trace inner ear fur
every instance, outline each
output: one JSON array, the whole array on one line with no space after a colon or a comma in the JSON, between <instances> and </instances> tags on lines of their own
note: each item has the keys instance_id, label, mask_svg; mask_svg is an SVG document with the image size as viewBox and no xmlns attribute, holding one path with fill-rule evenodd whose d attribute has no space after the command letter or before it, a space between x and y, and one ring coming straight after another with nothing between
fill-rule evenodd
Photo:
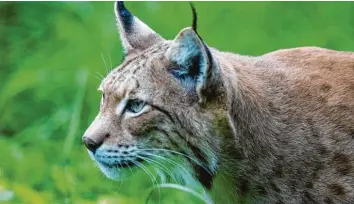
<instances>
[{"instance_id":1,"label":"inner ear fur","mask_svg":"<svg viewBox=\"0 0 354 204\"><path fill-rule=\"evenodd\" d=\"M207 46L193 28L189 27L182 30L172 42L170 47L166 53L166 57L170 60L178 65L172 71L173 75L181 81L183 86L189 90L192 88L196 91L200 103L204 102L207 98L206 94L211 91L213 91L209 89L213 87L216 79L216 75L218 75L218 69L217 64L212 54Z\"/></svg>"}]
</instances>

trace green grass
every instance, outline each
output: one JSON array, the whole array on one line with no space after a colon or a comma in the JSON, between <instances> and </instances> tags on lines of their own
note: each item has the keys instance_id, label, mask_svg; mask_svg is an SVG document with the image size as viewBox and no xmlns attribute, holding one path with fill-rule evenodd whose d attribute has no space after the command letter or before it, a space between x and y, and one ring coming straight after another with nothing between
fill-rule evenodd
<instances>
[{"instance_id":1,"label":"green grass","mask_svg":"<svg viewBox=\"0 0 354 204\"><path fill-rule=\"evenodd\" d=\"M0 196L0 200L10 203L121 203L134 204L145 203L149 197L149 203L203 203L199 197L188 191L200 192L198 185L189 185L185 188L168 185L151 193L152 185L150 178L143 171L139 171L129 179L122 182L116 182L106 179L93 164L81 142L81 136L98 112L100 95L96 90L100 82L101 75L105 76L108 70L118 65L122 57L122 51L115 23L112 2L0 2ZM276 49L309 45L313 45L341 50L354 50L354 2L195 2L199 17L199 32L208 45L227 51L248 55L259 55ZM127 2L127 6L135 14L168 40L174 38L181 29L191 25L191 12L187 2Z\"/></svg>"}]
</instances>

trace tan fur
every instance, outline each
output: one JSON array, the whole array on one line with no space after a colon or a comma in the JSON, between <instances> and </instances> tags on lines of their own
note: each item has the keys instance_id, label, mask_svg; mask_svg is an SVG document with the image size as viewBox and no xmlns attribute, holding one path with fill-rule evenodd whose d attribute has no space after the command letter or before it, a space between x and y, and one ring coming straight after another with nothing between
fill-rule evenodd
<instances>
[{"instance_id":1,"label":"tan fur","mask_svg":"<svg viewBox=\"0 0 354 204\"><path fill-rule=\"evenodd\" d=\"M215 53L219 61L224 74L224 81L228 90L229 110L231 120L235 127L236 142L235 146L242 152L243 156L232 171L245 171L239 173L239 179L235 178L235 185L245 182L243 191L257 191L266 197L263 201L255 199L255 203L337 203L354 202L354 170L353 166L354 120L354 53L342 52L313 47L300 48L281 50L258 57L242 57L227 53ZM234 166L226 161L228 166Z\"/></svg>"},{"instance_id":2,"label":"tan fur","mask_svg":"<svg viewBox=\"0 0 354 204\"><path fill-rule=\"evenodd\" d=\"M146 49L128 53L123 63L109 74L100 85L105 95L99 114L86 132L84 136L102 142L95 154L105 157L109 155L119 159L126 159L122 149L128 150L128 156L143 154L145 149L168 149L186 154L198 163L185 158L193 168L195 176L208 188L208 178L212 183L211 193L215 203L234 203L238 201L249 200L253 203L354 203L354 53L336 51L314 47L308 47L280 50L257 57L242 56L237 54L221 52L215 49L210 49L212 58L206 66L210 66L204 84L195 92L187 91L170 72L176 65L170 58L169 53L178 53L173 46L181 36L193 34L192 29L184 29L174 41L161 40ZM146 109L139 115L133 115L123 111L122 101L129 98L147 101ZM151 154L170 157L173 153L150 150ZM210 177L203 177L210 172ZM200 100L202 94L205 100ZM118 174L110 177L120 177Z\"/></svg>"}]
</instances>

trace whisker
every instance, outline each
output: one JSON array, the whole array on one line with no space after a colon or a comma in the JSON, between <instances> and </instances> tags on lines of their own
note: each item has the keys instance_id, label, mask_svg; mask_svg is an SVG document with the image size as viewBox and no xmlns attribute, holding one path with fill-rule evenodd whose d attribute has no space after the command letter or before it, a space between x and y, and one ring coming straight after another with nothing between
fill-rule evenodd
<instances>
[{"instance_id":1,"label":"whisker","mask_svg":"<svg viewBox=\"0 0 354 204\"><path fill-rule=\"evenodd\" d=\"M132 170L130 166L127 162L124 161L124 163L127 167L128 165L128 169L129 167L131 174L132 172Z\"/></svg>"},{"instance_id":2,"label":"whisker","mask_svg":"<svg viewBox=\"0 0 354 204\"><path fill-rule=\"evenodd\" d=\"M157 180L153 178L155 177L147 170L145 166L143 166L140 162L133 160L130 161L140 168L147 174L148 174L148 175L151 180L153 187L155 184L154 180Z\"/></svg>"},{"instance_id":3,"label":"whisker","mask_svg":"<svg viewBox=\"0 0 354 204\"><path fill-rule=\"evenodd\" d=\"M142 159L152 165L153 169L154 167L156 171L158 171L162 169L163 168L159 168L162 166L157 165L157 164L145 157L141 156L136 156Z\"/></svg>"},{"instance_id":4,"label":"whisker","mask_svg":"<svg viewBox=\"0 0 354 204\"><path fill-rule=\"evenodd\" d=\"M110 71L112 71L113 67L113 66L110 53L111 52L107 51L109 57L110 65Z\"/></svg>"},{"instance_id":5,"label":"whisker","mask_svg":"<svg viewBox=\"0 0 354 204\"><path fill-rule=\"evenodd\" d=\"M158 168L165 172L166 173L177 183L178 183L178 182L171 171L169 169L159 162L151 158L144 157L140 155L141 156L137 156L140 158L148 162L148 163L155 164L157 167Z\"/></svg>"},{"instance_id":6,"label":"whisker","mask_svg":"<svg viewBox=\"0 0 354 204\"><path fill-rule=\"evenodd\" d=\"M120 179L119 182L120 183L117 191L120 192L120 190L123 185L122 185L124 181L125 180Z\"/></svg>"},{"instance_id":7,"label":"whisker","mask_svg":"<svg viewBox=\"0 0 354 204\"><path fill-rule=\"evenodd\" d=\"M165 149L156 149L152 148L154 149L140 149L138 150L145 151L163 151L172 153L180 155L189 159L194 162L205 170L210 174L212 175L212 174L208 168L207 168L198 161L195 159L183 153L171 150Z\"/></svg>"},{"instance_id":8,"label":"whisker","mask_svg":"<svg viewBox=\"0 0 354 204\"><path fill-rule=\"evenodd\" d=\"M204 201L205 204L213 204L213 202L207 195L207 194L203 196L202 194L198 193L198 192L186 187L175 184L169 183L165 183L167 184L162 184L157 187L160 188L170 188L180 190L191 194L196 197L202 201Z\"/></svg>"},{"instance_id":9,"label":"whisker","mask_svg":"<svg viewBox=\"0 0 354 204\"><path fill-rule=\"evenodd\" d=\"M94 77L100 81L101 82L103 78L101 78L93 74L89 74L89 75Z\"/></svg>"},{"instance_id":10,"label":"whisker","mask_svg":"<svg viewBox=\"0 0 354 204\"><path fill-rule=\"evenodd\" d=\"M101 56L103 60L106 70L106 74L108 74L108 68L106 62L102 53L101 51Z\"/></svg>"},{"instance_id":11,"label":"whisker","mask_svg":"<svg viewBox=\"0 0 354 204\"><path fill-rule=\"evenodd\" d=\"M138 161L131 160L134 164L143 169L149 176L152 182L153 186L158 186L156 179L153 175L143 164ZM160 190L158 187L159 193L159 202L160 204L161 192L160 194Z\"/></svg>"},{"instance_id":12,"label":"whisker","mask_svg":"<svg viewBox=\"0 0 354 204\"><path fill-rule=\"evenodd\" d=\"M124 180L119 179L121 180L119 180L120 186L119 184L118 192L119 192L121 188L124 181ZM118 164L117 166L119 169L118 165L121 167L123 166L121 164L118 160Z\"/></svg>"},{"instance_id":13,"label":"whisker","mask_svg":"<svg viewBox=\"0 0 354 204\"><path fill-rule=\"evenodd\" d=\"M180 168L189 175L192 176L190 172L185 168L181 165L174 161L168 158L162 156L156 155L150 153L144 152L150 156L153 156L158 158L163 159L167 162L173 165L178 167L179 168Z\"/></svg>"},{"instance_id":14,"label":"whisker","mask_svg":"<svg viewBox=\"0 0 354 204\"><path fill-rule=\"evenodd\" d=\"M101 74L98 72L95 73L102 78L101 79L102 81L105 77Z\"/></svg>"}]
</instances>

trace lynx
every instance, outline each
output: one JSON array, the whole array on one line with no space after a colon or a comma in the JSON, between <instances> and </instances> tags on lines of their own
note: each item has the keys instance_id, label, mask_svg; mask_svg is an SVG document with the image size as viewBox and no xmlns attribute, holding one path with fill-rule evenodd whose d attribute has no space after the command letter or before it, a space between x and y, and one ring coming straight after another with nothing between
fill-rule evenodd
<instances>
[{"instance_id":1,"label":"lynx","mask_svg":"<svg viewBox=\"0 0 354 204\"><path fill-rule=\"evenodd\" d=\"M166 40L129 12L122 2L117 2L114 7L119 31L125 54L125 60L105 78L98 89L103 93L99 113L83 136L83 142L87 146L89 154L106 176L112 179L121 179L127 167L140 166L149 159L182 157L185 165L190 167L191 174L209 191L215 203L234 203L241 202L278 204L319 203L354 203L354 52L345 52L313 47L304 47L280 50L254 57L225 52L209 47L198 34L195 9L193 26L183 29L174 40Z\"/></svg>"}]
</instances>

